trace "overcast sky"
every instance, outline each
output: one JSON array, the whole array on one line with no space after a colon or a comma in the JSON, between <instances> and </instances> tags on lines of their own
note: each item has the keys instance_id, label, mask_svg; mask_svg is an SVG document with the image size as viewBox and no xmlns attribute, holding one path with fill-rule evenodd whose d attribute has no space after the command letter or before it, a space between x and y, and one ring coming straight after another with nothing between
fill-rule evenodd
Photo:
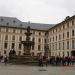
<instances>
[{"instance_id":1,"label":"overcast sky","mask_svg":"<svg viewBox=\"0 0 75 75\"><path fill-rule=\"evenodd\" d=\"M46 23L53 24L61 22L66 16L70 16L75 15L75 0L0 0L0 16L15 17L21 20L22 21L26 22L29 21L37 23Z\"/></svg>"}]
</instances>

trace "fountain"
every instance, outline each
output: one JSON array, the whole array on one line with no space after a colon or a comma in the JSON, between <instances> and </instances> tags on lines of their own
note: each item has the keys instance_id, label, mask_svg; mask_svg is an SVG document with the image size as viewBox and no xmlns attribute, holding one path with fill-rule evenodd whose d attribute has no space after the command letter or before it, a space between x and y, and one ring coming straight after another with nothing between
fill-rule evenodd
<instances>
[{"instance_id":1,"label":"fountain","mask_svg":"<svg viewBox=\"0 0 75 75\"><path fill-rule=\"evenodd\" d=\"M25 33L26 37L26 41L21 41L21 44L23 44L24 50L24 51L23 55L22 55L18 57L19 61L19 62L24 63L30 63L28 62L32 63L35 61L33 60L34 58L31 54L30 52L31 48L34 44L34 41L30 41L30 37L32 33L30 31L31 29L29 25L27 28L27 32Z\"/></svg>"},{"instance_id":2,"label":"fountain","mask_svg":"<svg viewBox=\"0 0 75 75\"><path fill-rule=\"evenodd\" d=\"M22 43L24 47L24 51L23 55L26 56L30 56L31 54L30 55L31 46L35 45L34 44L34 41L30 41L30 37L32 33L30 31L30 26L27 27L27 32L25 33L26 37L26 41L21 41L21 43Z\"/></svg>"}]
</instances>

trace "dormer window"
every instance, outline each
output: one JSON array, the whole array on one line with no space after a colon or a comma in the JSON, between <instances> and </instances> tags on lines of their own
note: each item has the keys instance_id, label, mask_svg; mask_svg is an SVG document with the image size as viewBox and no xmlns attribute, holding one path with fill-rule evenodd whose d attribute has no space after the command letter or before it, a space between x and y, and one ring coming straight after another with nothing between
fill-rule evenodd
<instances>
[{"instance_id":1,"label":"dormer window","mask_svg":"<svg viewBox=\"0 0 75 75\"><path fill-rule=\"evenodd\" d=\"M3 18L1 18L1 23L3 20Z\"/></svg>"},{"instance_id":2,"label":"dormer window","mask_svg":"<svg viewBox=\"0 0 75 75\"><path fill-rule=\"evenodd\" d=\"M13 22L14 23L16 23L15 19Z\"/></svg>"},{"instance_id":3,"label":"dormer window","mask_svg":"<svg viewBox=\"0 0 75 75\"><path fill-rule=\"evenodd\" d=\"M20 27L22 27L22 24L20 24Z\"/></svg>"},{"instance_id":4,"label":"dormer window","mask_svg":"<svg viewBox=\"0 0 75 75\"><path fill-rule=\"evenodd\" d=\"M7 25L9 25L8 21L6 24Z\"/></svg>"}]
</instances>

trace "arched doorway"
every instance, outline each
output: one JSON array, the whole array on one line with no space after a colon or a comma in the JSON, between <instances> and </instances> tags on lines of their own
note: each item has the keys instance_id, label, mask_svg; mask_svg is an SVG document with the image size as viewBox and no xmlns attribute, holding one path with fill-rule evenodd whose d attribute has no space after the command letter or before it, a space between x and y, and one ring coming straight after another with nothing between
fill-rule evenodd
<instances>
[{"instance_id":1,"label":"arched doorway","mask_svg":"<svg viewBox=\"0 0 75 75\"><path fill-rule=\"evenodd\" d=\"M75 56L75 51L73 51L75 50L71 51L71 56Z\"/></svg>"}]
</instances>

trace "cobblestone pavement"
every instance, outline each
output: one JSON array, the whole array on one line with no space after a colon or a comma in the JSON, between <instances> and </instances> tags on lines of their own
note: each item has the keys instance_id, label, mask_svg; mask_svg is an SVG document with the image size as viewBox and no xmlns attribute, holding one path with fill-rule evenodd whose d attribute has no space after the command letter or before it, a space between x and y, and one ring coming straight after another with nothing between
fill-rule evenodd
<instances>
[{"instance_id":1,"label":"cobblestone pavement","mask_svg":"<svg viewBox=\"0 0 75 75\"><path fill-rule=\"evenodd\" d=\"M0 64L0 75L75 75L75 66L65 67L67 66L63 67L59 67L51 66L45 67L45 66L42 68L41 68L37 66L32 66L18 65L9 65L9 64L5 66L4 64Z\"/></svg>"}]
</instances>

